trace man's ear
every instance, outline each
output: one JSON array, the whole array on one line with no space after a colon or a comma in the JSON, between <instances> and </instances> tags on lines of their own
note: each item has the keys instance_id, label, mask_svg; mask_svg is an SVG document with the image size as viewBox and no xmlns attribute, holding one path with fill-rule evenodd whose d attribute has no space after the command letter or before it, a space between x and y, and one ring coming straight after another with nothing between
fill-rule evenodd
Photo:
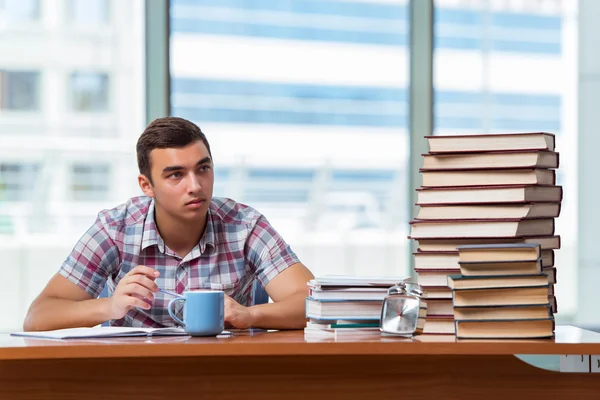
<instances>
[{"instance_id":1,"label":"man's ear","mask_svg":"<svg viewBox=\"0 0 600 400\"><path fill-rule=\"evenodd\" d=\"M149 180L145 175L141 174L139 175L138 176L138 182L139 186L145 195L151 198L155 197L154 196L154 193L152 185Z\"/></svg>"}]
</instances>

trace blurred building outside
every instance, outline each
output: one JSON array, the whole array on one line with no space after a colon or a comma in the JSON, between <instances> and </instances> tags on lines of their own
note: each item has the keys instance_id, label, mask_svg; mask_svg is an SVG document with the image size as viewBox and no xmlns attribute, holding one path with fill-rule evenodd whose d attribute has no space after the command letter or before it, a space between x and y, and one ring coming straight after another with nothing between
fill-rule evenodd
<instances>
[{"instance_id":1,"label":"blurred building outside","mask_svg":"<svg viewBox=\"0 0 600 400\"><path fill-rule=\"evenodd\" d=\"M267 1L171 0L171 114L196 121L210 141L215 163L215 196L227 196L262 211L315 274L408 275L408 130L408 4L406 0L348 1ZM0 301L17 305L6 310L0 331L19 328L27 308L101 209L113 207L140 193L136 179L135 142L145 125L143 0L0 0L0 266L3 270ZM435 134L544 130L556 133L561 162L559 181L566 188L562 214L556 225L563 240L561 250L557 251L559 316L568 320L575 312L575 255L577 118L576 107L576 1L479 1L435 0Z\"/></svg>"}]
</instances>

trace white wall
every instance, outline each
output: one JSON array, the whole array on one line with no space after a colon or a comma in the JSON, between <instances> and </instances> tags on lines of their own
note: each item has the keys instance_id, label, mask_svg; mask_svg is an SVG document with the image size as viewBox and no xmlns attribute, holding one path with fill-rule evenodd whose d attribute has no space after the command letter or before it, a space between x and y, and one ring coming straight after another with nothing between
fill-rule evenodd
<instances>
[{"instance_id":1,"label":"white wall","mask_svg":"<svg viewBox=\"0 0 600 400\"><path fill-rule=\"evenodd\" d=\"M0 245L0 267L2 279L0 283L0 304L3 304L3 317L0 323L0 331L8 331L21 329L24 317L31 302L43 288L52 275L56 272L70 250L64 243L48 243L45 238L46 243L18 244L5 241Z\"/></svg>"}]
</instances>

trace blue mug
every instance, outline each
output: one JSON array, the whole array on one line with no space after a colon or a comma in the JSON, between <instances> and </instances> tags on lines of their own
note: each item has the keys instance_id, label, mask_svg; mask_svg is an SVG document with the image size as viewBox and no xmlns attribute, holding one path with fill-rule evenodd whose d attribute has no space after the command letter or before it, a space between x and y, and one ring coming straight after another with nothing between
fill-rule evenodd
<instances>
[{"instance_id":1,"label":"blue mug","mask_svg":"<svg viewBox=\"0 0 600 400\"><path fill-rule=\"evenodd\" d=\"M182 326L189 335L194 336L215 336L221 333L224 328L224 291L200 290L202 291L185 291L182 297L175 298L170 301L168 307L169 315ZM183 321L176 316L173 310L173 306L177 302L184 302L183 309Z\"/></svg>"}]
</instances>

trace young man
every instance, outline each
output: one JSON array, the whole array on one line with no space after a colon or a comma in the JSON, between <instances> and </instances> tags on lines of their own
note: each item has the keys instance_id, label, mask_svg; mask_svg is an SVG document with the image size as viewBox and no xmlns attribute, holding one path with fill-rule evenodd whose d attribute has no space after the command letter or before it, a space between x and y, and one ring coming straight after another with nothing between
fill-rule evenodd
<instances>
[{"instance_id":1,"label":"young man","mask_svg":"<svg viewBox=\"0 0 600 400\"><path fill-rule=\"evenodd\" d=\"M59 270L31 305L24 323L24 331L49 330L72 327L92 326L108 321L115 326L158 327L175 325L166 308L170 298L158 289L180 293L185 290L206 289L225 291L225 320L227 325L237 328L258 327L276 329L299 329L305 325L305 298L308 292L306 282L314 277L259 211L229 199L212 197L214 179L213 162L208 141L197 125L181 118L169 117L155 120L144 130L137 143L137 159L140 172L138 183L145 196L135 197L115 208L100 212L94 225L83 235ZM274 302L252 306L252 286L257 279ZM97 298L107 283L110 297Z\"/></svg>"}]
</instances>

